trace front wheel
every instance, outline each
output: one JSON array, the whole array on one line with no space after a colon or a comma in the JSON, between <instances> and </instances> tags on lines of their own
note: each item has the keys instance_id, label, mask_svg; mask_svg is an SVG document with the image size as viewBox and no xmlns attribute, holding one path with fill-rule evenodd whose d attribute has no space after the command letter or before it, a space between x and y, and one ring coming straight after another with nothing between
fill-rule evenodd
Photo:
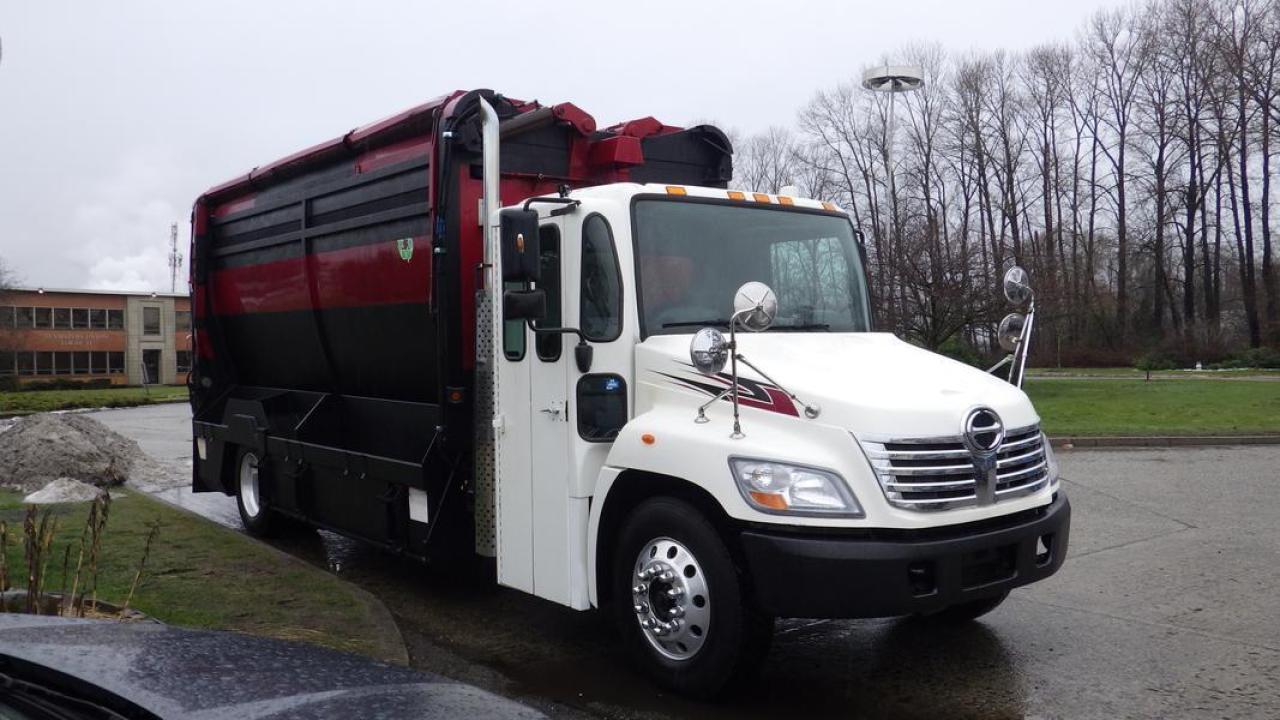
<instances>
[{"instance_id":1,"label":"front wheel","mask_svg":"<svg viewBox=\"0 0 1280 720\"><path fill-rule=\"evenodd\" d=\"M242 523L249 534L262 537L271 535L275 528L274 518L264 498L262 478L260 472L260 459L253 450L245 449L239 453L236 466L237 480L237 504Z\"/></svg>"},{"instance_id":2,"label":"front wheel","mask_svg":"<svg viewBox=\"0 0 1280 720\"><path fill-rule=\"evenodd\" d=\"M614 619L634 661L661 685L676 692L699 697L713 697L733 680L749 675L767 650L774 622L751 607L742 578L721 535L697 509L680 500L666 497L649 500L637 507L623 525L613 560Z\"/></svg>"}]
</instances>

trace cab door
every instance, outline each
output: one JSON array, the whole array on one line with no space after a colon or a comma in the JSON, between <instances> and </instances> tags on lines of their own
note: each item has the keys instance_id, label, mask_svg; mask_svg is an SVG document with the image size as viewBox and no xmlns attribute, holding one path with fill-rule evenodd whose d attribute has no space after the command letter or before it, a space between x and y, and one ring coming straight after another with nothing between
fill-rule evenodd
<instances>
[{"instance_id":1,"label":"cab door","mask_svg":"<svg viewBox=\"0 0 1280 720\"><path fill-rule=\"evenodd\" d=\"M560 333L533 333L524 321L501 319L496 361L497 394L494 420L497 452L496 493L498 577L499 583L567 604L569 599L568 574L569 535L566 524L569 474L569 411L568 377L571 346ZM561 327L565 300L563 257L563 222L558 218L543 218L539 228L540 278L536 286L546 292L547 315L536 324L545 327ZM525 284L510 284L502 289L525 289ZM495 309L501 313L501 301L494 302Z\"/></svg>"},{"instance_id":2,"label":"cab door","mask_svg":"<svg viewBox=\"0 0 1280 720\"><path fill-rule=\"evenodd\" d=\"M570 414L569 379L573 342L572 336L551 332L531 333L528 357L530 380L529 424L531 432L532 514L532 540L534 556L534 594L565 604L570 602L570 543L568 515L570 468ZM540 278L538 286L546 292L546 317L536 325L547 328L561 328L564 324L565 290L564 224L560 216L541 223L540 229Z\"/></svg>"}]
</instances>

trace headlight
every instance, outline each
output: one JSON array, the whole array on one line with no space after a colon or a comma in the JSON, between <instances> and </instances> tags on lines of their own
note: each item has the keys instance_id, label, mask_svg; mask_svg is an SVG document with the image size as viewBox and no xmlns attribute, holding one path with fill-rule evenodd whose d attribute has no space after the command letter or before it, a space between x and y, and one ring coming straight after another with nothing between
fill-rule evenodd
<instances>
[{"instance_id":1,"label":"headlight","mask_svg":"<svg viewBox=\"0 0 1280 720\"><path fill-rule=\"evenodd\" d=\"M741 458L730 458L730 464L737 486L749 504L757 509L770 513L835 515L849 517L863 517L863 510L840 476L830 471L776 462Z\"/></svg>"}]
</instances>

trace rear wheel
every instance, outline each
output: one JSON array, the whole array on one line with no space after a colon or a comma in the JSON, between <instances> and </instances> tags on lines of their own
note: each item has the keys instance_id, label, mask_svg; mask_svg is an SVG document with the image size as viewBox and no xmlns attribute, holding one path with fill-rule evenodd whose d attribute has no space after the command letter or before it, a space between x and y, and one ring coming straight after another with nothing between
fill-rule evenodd
<instances>
[{"instance_id":1,"label":"rear wheel","mask_svg":"<svg viewBox=\"0 0 1280 720\"><path fill-rule=\"evenodd\" d=\"M260 459L254 450L244 449L238 455L236 466L237 505L244 528L253 536L269 536L275 528L275 519L264 498L263 491L263 479L259 469Z\"/></svg>"},{"instance_id":2,"label":"rear wheel","mask_svg":"<svg viewBox=\"0 0 1280 720\"><path fill-rule=\"evenodd\" d=\"M750 674L767 650L774 622L754 609L746 596L744 579L719 533L697 509L675 498L655 498L638 506L623 525L613 560L614 619L633 660L662 686L684 694L701 697L714 696L732 681Z\"/></svg>"}]
</instances>

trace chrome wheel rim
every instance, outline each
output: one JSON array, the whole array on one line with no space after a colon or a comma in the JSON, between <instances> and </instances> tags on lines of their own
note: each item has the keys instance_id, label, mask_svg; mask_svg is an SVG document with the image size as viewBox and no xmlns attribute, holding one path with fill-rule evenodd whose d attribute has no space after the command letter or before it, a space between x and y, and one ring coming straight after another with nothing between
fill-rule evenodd
<instances>
[{"instance_id":1,"label":"chrome wheel rim","mask_svg":"<svg viewBox=\"0 0 1280 720\"><path fill-rule=\"evenodd\" d=\"M252 453L247 453L242 457L239 469L239 491L241 502L246 514L251 518L256 518L260 514L261 508L259 496L259 481L258 458Z\"/></svg>"},{"instance_id":2,"label":"chrome wheel rim","mask_svg":"<svg viewBox=\"0 0 1280 720\"><path fill-rule=\"evenodd\" d=\"M693 553L679 541L661 536L645 544L638 555L633 569L632 588L632 607L642 634L654 649L668 659L681 661L693 658L705 643L711 619L710 597L704 572Z\"/></svg>"}]
</instances>

